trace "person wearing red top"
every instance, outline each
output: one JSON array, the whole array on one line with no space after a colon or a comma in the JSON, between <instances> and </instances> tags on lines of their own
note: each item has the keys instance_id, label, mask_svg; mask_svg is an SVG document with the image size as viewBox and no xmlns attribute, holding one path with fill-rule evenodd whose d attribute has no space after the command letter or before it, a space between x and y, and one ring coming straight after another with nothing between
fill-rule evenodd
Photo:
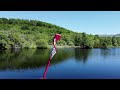
<instances>
[{"instance_id":1,"label":"person wearing red top","mask_svg":"<svg viewBox=\"0 0 120 90\"><path fill-rule=\"evenodd\" d=\"M53 38L53 45L56 45L56 42L61 39L61 35L59 34L55 34L55 36Z\"/></svg>"},{"instance_id":2,"label":"person wearing red top","mask_svg":"<svg viewBox=\"0 0 120 90\"><path fill-rule=\"evenodd\" d=\"M53 38L53 47L54 45L52 52L48 61L48 63L45 69L43 76L44 77L40 79L46 79L46 75L48 68L50 64L50 62L52 58L55 54L57 51L56 45L55 47L57 41L61 39L61 35L59 34L55 34L55 36Z\"/></svg>"}]
</instances>

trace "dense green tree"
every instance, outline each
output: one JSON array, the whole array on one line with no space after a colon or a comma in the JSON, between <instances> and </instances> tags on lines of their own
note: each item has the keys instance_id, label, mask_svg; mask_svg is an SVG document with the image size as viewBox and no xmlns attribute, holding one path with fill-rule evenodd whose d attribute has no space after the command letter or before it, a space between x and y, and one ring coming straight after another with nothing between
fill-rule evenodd
<instances>
[{"instance_id":1,"label":"dense green tree","mask_svg":"<svg viewBox=\"0 0 120 90\"><path fill-rule=\"evenodd\" d=\"M120 38L119 36L115 37L116 36L111 37L107 37L96 35L87 34L84 32L79 33L75 32L72 31L56 25L48 23L42 21L32 20L23 19L19 19L9 18L11 19L5 18L0 18L0 44L7 48L17 48L15 47L24 48L48 48L48 46L52 44L52 39L55 34L58 33L62 35L62 39L56 43L58 44L56 45L63 46L79 46L81 48L104 48L120 46Z\"/></svg>"},{"instance_id":2,"label":"dense green tree","mask_svg":"<svg viewBox=\"0 0 120 90\"><path fill-rule=\"evenodd\" d=\"M36 41L37 48L43 49L48 48L48 44L46 40L42 39Z\"/></svg>"}]
</instances>

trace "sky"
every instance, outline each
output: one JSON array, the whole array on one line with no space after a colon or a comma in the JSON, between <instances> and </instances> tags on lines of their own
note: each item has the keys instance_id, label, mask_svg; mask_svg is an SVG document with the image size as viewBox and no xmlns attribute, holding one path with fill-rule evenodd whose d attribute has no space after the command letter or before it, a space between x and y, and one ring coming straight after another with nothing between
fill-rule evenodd
<instances>
[{"instance_id":1,"label":"sky","mask_svg":"<svg viewBox=\"0 0 120 90\"><path fill-rule=\"evenodd\" d=\"M36 20L43 21L49 23L50 23L63 27L72 31L79 32L84 32L88 34L94 34L92 35L99 34L116 34L120 33L120 11L0 11L0 18L4 17L5 18L16 18L23 19Z\"/></svg>"}]
</instances>

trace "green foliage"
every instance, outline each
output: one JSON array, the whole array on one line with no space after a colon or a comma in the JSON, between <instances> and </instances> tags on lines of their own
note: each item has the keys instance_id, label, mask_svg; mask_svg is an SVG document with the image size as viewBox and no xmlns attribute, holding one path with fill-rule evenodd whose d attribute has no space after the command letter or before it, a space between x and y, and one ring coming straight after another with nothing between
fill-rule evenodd
<instances>
[{"instance_id":1,"label":"green foliage","mask_svg":"<svg viewBox=\"0 0 120 90\"><path fill-rule=\"evenodd\" d=\"M81 46L82 48L83 44L83 37L81 33L77 33L75 37L75 46Z\"/></svg>"},{"instance_id":2,"label":"green foliage","mask_svg":"<svg viewBox=\"0 0 120 90\"><path fill-rule=\"evenodd\" d=\"M56 43L61 46L67 45L67 44L64 40L60 40L60 41Z\"/></svg>"},{"instance_id":3,"label":"green foliage","mask_svg":"<svg viewBox=\"0 0 120 90\"><path fill-rule=\"evenodd\" d=\"M98 36L95 36L94 39L94 47L97 48L99 47L100 40L99 40Z\"/></svg>"},{"instance_id":4,"label":"green foliage","mask_svg":"<svg viewBox=\"0 0 120 90\"><path fill-rule=\"evenodd\" d=\"M46 40L42 39L38 40L37 39L36 44L37 48L42 49L48 48L48 44Z\"/></svg>"},{"instance_id":5,"label":"green foliage","mask_svg":"<svg viewBox=\"0 0 120 90\"><path fill-rule=\"evenodd\" d=\"M62 35L62 39L56 43L58 44L56 45L63 46L78 46L82 48L103 48L120 46L120 37L100 37L97 35L91 35L84 33L86 32L80 33L74 32L59 26L56 26L56 25L44 22L35 20L15 19L13 18L10 19L4 18L0 18L0 43L6 46L3 47L10 48L50 48L47 46L51 45L53 37L56 33L58 33Z\"/></svg>"},{"instance_id":6,"label":"green foliage","mask_svg":"<svg viewBox=\"0 0 120 90\"><path fill-rule=\"evenodd\" d=\"M27 25L25 25L20 28L23 30L30 30L29 26Z\"/></svg>"},{"instance_id":7,"label":"green foliage","mask_svg":"<svg viewBox=\"0 0 120 90\"><path fill-rule=\"evenodd\" d=\"M113 46L118 46L118 44L117 40L115 36L112 37L112 42Z\"/></svg>"}]
</instances>

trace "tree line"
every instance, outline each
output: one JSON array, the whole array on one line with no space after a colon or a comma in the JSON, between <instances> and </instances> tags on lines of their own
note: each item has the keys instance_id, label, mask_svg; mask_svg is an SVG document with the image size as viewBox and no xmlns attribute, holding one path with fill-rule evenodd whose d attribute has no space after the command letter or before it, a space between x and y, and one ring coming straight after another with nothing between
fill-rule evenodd
<instances>
[{"instance_id":1,"label":"tree line","mask_svg":"<svg viewBox=\"0 0 120 90\"><path fill-rule=\"evenodd\" d=\"M50 44L51 46L53 36L57 33L61 34L62 35L62 39L56 43L58 44L56 45L63 46L79 46L81 48L103 48L112 47L116 47L120 46L120 37L114 37L116 36L110 37L101 37L97 35L93 35L84 33L85 32L80 33L74 32L70 30L64 28L56 25L44 22L35 20L15 19L14 19L0 18L0 49L15 48L49 48Z\"/></svg>"}]
</instances>

